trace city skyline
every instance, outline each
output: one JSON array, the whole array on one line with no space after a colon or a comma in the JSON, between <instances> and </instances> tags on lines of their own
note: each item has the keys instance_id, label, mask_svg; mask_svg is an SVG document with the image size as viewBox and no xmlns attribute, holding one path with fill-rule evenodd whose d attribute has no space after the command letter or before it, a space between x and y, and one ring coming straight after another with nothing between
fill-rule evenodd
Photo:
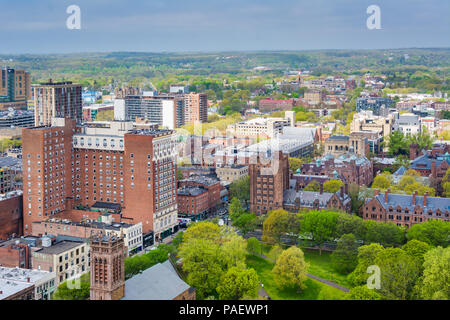
<instances>
[{"instance_id":1,"label":"city skyline","mask_svg":"<svg viewBox=\"0 0 450 320\"><path fill-rule=\"evenodd\" d=\"M0 53L5 54L28 53L61 53L129 51L174 52L248 51L350 49L372 49L430 47L449 47L450 20L442 18L442 13L450 10L450 2L443 0L435 0L426 2L401 0L394 3L384 0L375 2L370 0L358 1L341 0L335 1L320 0L313 2L285 0L275 2L266 0L233 1L213 1L195 0L187 2L175 1L168 3L161 1L76 1L58 1L50 0L40 1L30 0L13 3L0 0L2 7L0 17L4 24L0 34L4 40ZM70 15L65 10L72 5L80 6L81 13L81 30L69 30L65 23ZM381 13L381 29L368 30L366 23L369 16L366 11L370 5L379 5Z\"/></svg>"}]
</instances>

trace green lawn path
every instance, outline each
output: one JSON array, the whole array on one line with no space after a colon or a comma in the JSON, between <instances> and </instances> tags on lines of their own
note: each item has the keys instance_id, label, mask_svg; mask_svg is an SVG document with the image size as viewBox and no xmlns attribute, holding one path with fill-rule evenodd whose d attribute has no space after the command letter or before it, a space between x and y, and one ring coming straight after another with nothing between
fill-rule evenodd
<instances>
[{"instance_id":1,"label":"green lawn path","mask_svg":"<svg viewBox=\"0 0 450 320\"><path fill-rule=\"evenodd\" d=\"M264 286L264 288L273 300L340 300L344 298L344 292L312 279L308 278L305 283L307 288L300 293L295 290L287 290L289 289L282 290L277 287L273 279L272 272L273 264L264 259L254 255L247 255L247 268L254 268L257 272Z\"/></svg>"}]
</instances>

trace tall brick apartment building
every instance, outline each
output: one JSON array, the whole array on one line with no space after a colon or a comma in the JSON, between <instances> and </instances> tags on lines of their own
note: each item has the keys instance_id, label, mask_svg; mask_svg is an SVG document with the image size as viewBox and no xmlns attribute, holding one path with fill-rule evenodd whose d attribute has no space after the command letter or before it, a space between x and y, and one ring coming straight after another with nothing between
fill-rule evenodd
<instances>
[{"instance_id":1,"label":"tall brick apartment building","mask_svg":"<svg viewBox=\"0 0 450 320\"><path fill-rule=\"evenodd\" d=\"M207 122L207 109L208 107L207 94L203 93L190 93L184 95L185 110L184 115L184 121L186 124L191 123L197 121L202 123Z\"/></svg>"},{"instance_id":2,"label":"tall brick apartment building","mask_svg":"<svg viewBox=\"0 0 450 320\"><path fill-rule=\"evenodd\" d=\"M279 151L280 152L274 154L272 159L265 159L258 157L257 163L249 165L250 187L250 211L258 215L264 214L275 209L280 209L283 205L283 191L289 188L289 169L288 156Z\"/></svg>"},{"instance_id":3,"label":"tall brick apartment building","mask_svg":"<svg viewBox=\"0 0 450 320\"><path fill-rule=\"evenodd\" d=\"M111 122L95 122L77 126L74 119L54 118L52 125L23 129L24 235L31 234L32 221L42 221L53 216L74 221L80 221L84 219L96 219L103 213L90 210L92 206L108 209L114 207L114 221L123 221L131 224L142 222L143 234L154 232L156 240L169 235L177 224L176 161L174 157L176 144L171 130L161 130L139 126L130 122L117 121Z\"/></svg>"}]
</instances>

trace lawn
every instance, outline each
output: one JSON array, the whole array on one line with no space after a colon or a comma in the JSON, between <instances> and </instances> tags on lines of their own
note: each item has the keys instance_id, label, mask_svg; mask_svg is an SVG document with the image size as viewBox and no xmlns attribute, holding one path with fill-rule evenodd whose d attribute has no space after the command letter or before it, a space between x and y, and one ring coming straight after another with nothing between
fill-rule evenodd
<instances>
[{"instance_id":1,"label":"lawn","mask_svg":"<svg viewBox=\"0 0 450 320\"><path fill-rule=\"evenodd\" d=\"M339 273L334 269L331 261L331 257L329 252L322 251L322 255L320 257L318 250L306 249L302 248L305 256L305 261L309 264L308 273L319 277L336 283L347 288L351 288L351 285L347 279L347 275Z\"/></svg>"},{"instance_id":2,"label":"lawn","mask_svg":"<svg viewBox=\"0 0 450 320\"><path fill-rule=\"evenodd\" d=\"M282 290L277 287L273 279L271 271L273 267L273 264L260 257L253 255L247 255L247 266L256 270L264 286L264 288L273 300L339 300L344 298L344 292L317 281L309 278L305 283L307 288L300 293L297 293L295 289L291 290L286 289Z\"/></svg>"}]
</instances>

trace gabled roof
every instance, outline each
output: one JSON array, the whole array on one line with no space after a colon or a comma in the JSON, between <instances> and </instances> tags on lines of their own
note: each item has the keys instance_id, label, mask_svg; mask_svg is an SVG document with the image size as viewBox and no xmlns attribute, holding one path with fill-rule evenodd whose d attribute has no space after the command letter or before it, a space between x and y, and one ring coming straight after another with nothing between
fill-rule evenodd
<instances>
[{"instance_id":1,"label":"gabled roof","mask_svg":"<svg viewBox=\"0 0 450 320\"><path fill-rule=\"evenodd\" d=\"M181 279L176 272L169 260L167 260L163 263L159 263L137 275L125 281L125 295L121 300L172 300L182 293L191 288L190 286Z\"/></svg>"},{"instance_id":2,"label":"gabled roof","mask_svg":"<svg viewBox=\"0 0 450 320\"><path fill-rule=\"evenodd\" d=\"M450 211L450 198L427 197L427 204L428 205L424 206L424 196L416 196L416 205L412 205L412 195L396 194L389 193L387 203L385 203L385 194L380 194L374 197L382 205L384 209L388 210L390 206L395 210L399 204L401 208L408 208L409 212L414 212L415 207L418 206L422 207L424 212L428 212L431 208L434 216L438 208L441 212ZM366 199L367 204L372 199Z\"/></svg>"}]
</instances>

